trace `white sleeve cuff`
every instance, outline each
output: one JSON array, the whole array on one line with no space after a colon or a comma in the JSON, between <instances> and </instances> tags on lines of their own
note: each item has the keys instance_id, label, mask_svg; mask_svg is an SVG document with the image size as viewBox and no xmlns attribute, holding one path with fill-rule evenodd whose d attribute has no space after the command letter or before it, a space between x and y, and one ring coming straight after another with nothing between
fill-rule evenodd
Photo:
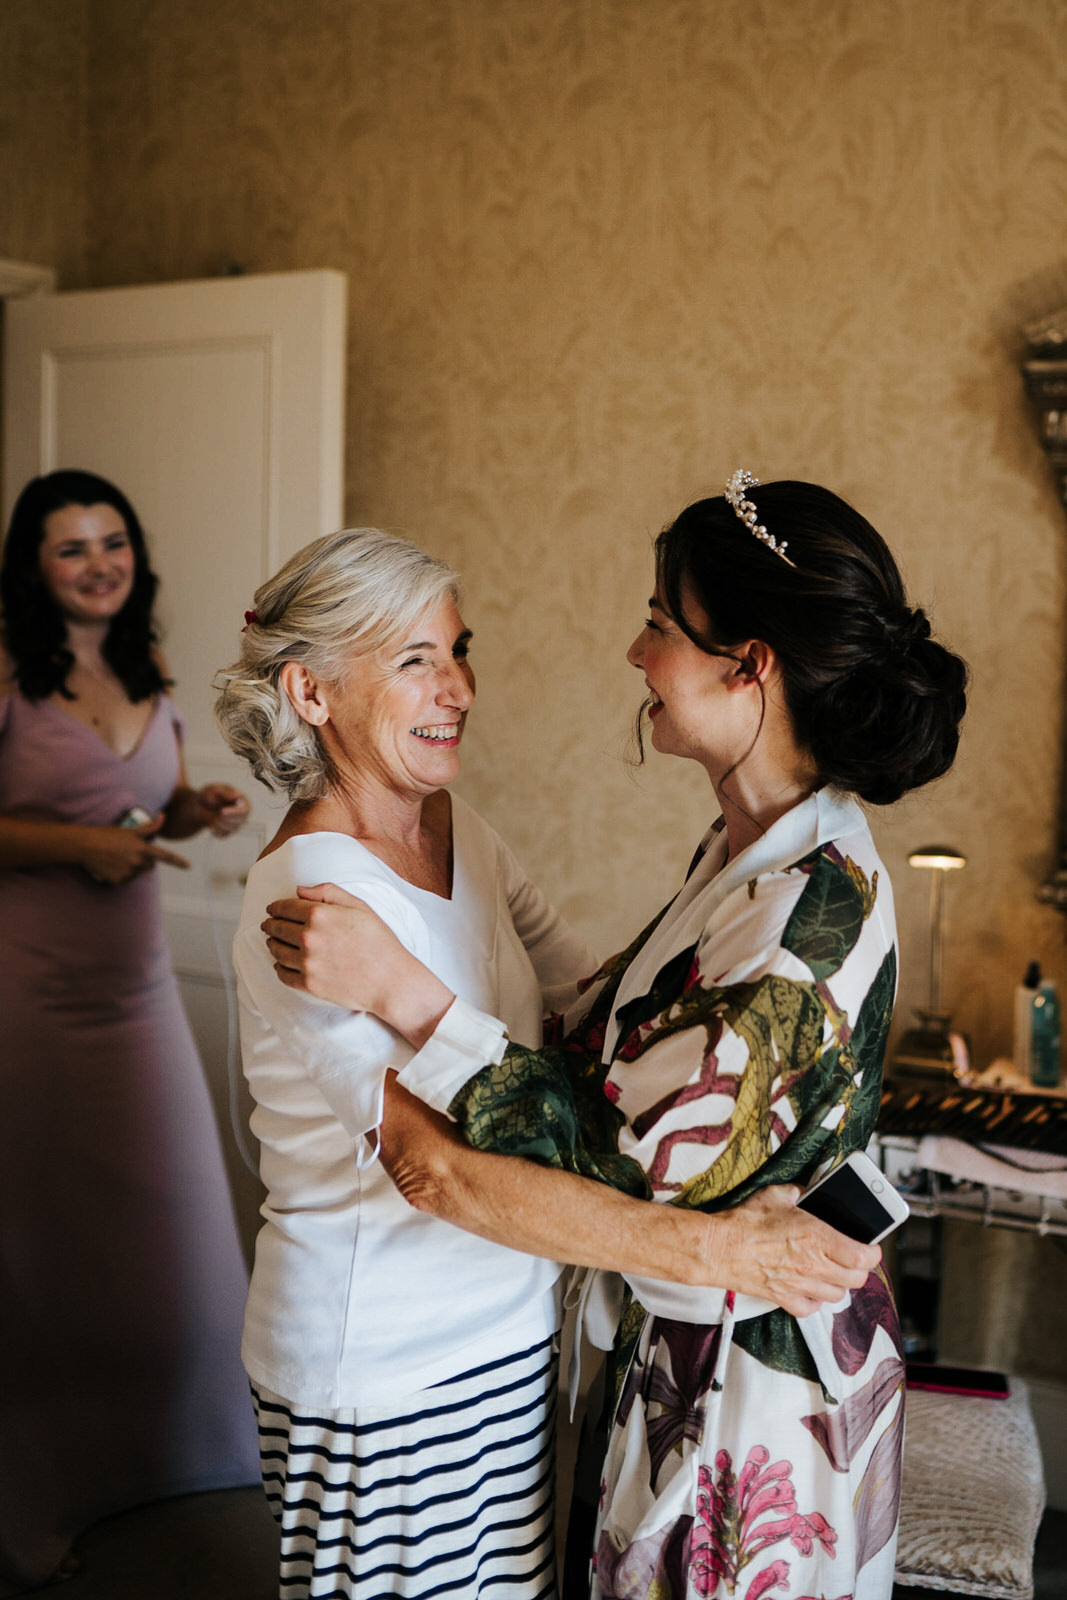
<instances>
[{"instance_id":1,"label":"white sleeve cuff","mask_svg":"<svg viewBox=\"0 0 1067 1600\"><path fill-rule=\"evenodd\" d=\"M434 1109L445 1112L462 1086L486 1065L500 1063L508 1042L504 1024L457 997L441 1019L431 1037L398 1074L399 1083Z\"/></svg>"},{"instance_id":2,"label":"white sleeve cuff","mask_svg":"<svg viewBox=\"0 0 1067 1600\"><path fill-rule=\"evenodd\" d=\"M723 1320L727 1292L719 1288L689 1285L625 1274L626 1279L643 1307L654 1315L675 1321L704 1325L710 1325ZM734 1304L734 1320L748 1320L776 1309L776 1303L737 1293Z\"/></svg>"}]
</instances>

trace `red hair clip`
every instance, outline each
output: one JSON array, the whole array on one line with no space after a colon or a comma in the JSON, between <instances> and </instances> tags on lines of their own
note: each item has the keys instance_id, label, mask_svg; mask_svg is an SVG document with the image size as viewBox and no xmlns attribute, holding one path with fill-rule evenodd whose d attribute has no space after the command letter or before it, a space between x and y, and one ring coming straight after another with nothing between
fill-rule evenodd
<instances>
[{"instance_id":1,"label":"red hair clip","mask_svg":"<svg viewBox=\"0 0 1067 1600\"><path fill-rule=\"evenodd\" d=\"M251 625L258 625L259 619L255 610L246 610L244 614L245 624L241 631L247 631L247 627Z\"/></svg>"}]
</instances>

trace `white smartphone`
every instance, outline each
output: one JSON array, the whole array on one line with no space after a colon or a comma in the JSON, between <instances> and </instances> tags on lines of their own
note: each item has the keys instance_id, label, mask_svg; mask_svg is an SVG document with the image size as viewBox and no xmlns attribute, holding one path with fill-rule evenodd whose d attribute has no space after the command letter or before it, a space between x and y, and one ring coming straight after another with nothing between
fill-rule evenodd
<instances>
[{"instance_id":1,"label":"white smartphone","mask_svg":"<svg viewBox=\"0 0 1067 1600\"><path fill-rule=\"evenodd\" d=\"M910 1216L909 1207L888 1178L865 1153L856 1152L805 1191L797 1205L849 1237L862 1243L877 1243Z\"/></svg>"}]
</instances>

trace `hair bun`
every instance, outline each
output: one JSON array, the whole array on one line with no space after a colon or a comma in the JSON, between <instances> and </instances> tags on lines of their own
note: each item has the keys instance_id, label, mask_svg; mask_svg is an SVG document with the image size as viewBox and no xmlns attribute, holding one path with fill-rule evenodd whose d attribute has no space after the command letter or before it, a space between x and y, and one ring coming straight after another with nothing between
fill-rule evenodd
<instances>
[{"instance_id":1,"label":"hair bun","mask_svg":"<svg viewBox=\"0 0 1067 1600\"><path fill-rule=\"evenodd\" d=\"M820 780L881 806L941 776L953 764L966 705L967 664L935 639L925 610L910 606L897 565L884 541L868 521L835 494L817 485L783 480L751 489L759 519L776 538L773 549L756 536L737 537L741 525L733 500L718 496L689 506L657 539L657 576L669 611L698 648L715 655L754 637L769 644L778 658L785 706L798 747L810 753ZM697 601L706 619L698 629L683 621L690 596Z\"/></svg>"},{"instance_id":2,"label":"hair bun","mask_svg":"<svg viewBox=\"0 0 1067 1600\"><path fill-rule=\"evenodd\" d=\"M907 655L916 645L930 639L931 635L931 626L925 611L920 607L912 608L905 607L887 628L887 658L892 661L898 661Z\"/></svg>"}]
</instances>

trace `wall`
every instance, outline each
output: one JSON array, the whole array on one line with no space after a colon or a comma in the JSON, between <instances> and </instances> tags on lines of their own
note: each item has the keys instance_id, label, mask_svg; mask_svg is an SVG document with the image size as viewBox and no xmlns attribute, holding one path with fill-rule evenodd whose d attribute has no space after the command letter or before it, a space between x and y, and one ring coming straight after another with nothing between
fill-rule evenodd
<instances>
[{"instance_id":1,"label":"wall","mask_svg":"<svg viewBox=\"0 0 1067 1600\"><path fill-rule=\"evenodd\" d=\"M88 0L2 0L0 7L0 258L52 266L64 288L85 282L90 202L87 75L88 65Z\"/></svg>"},{"instance_id":2,"label":"wall","mask_svg":"<svg viewBox=\"0 0 1067 1600\"><path fill-rule=\"evenodd\" d=\"M0 16L0 257L32 261L54 267L65 284L84 282L90 200L88 184L89 165L87 73L88 59L88 0L3 0Z\"/></svg>"},{"instance_id":3,"label":"wall","mask_svg":"<svg viewBox=\"0 0 1067 1600\"><path fill-rule=\"evenodd\" d=\"M654 761L635 779L621 758L640 683L622 659L649 593L649 537L688 499L717 490L733 466L826 482L864 509L897 551L913 592L975 669L967 736L954 774L876 822L898 897L904 954L900 1017L923 998L927 877L906 867L907 850L935 840L961 848L970 866L948 883L947 992L981 1062L1010 1047L1010 990L1031 955L1067 981L1062 919L1033 898L1054 857L1064 670L1064 519L1020 384L1018 327L1031 315L1067 303L1062 221L1067 190L1067 72L1060 0L357 0L44 0L8 0L0 16L23 52L5 119L16 149L0 215L0 253L54 260L67 287L313 266L341 268L350 284L348 518L405 530L464 569L482 691L469 737L464 788L568 913L602 946L615 944L665 898L711 812L701 775ZM53 153L68 147L85 117L89 191ZM41 189L58 231L29 227ZM87 37L85 86L78 82L77 53Z\"/></svg>"},{"instance_id":4,"label":"wall","mask_svg":"<svg viewBox=\"0 0 1067 1600\"><path fill-rule=\"evenodd\" d=\"M955 774L878 825L901 905L905 1006L923 998L922 934L929 880L902 865L908 849L935 838L957 845L972 864L949 888L948 990L982 1057L1007 1048L1010 988L1031 954L1066 978L1061 920L1032 899L1053 854L1063 667L1063 518L1020 386L1013 344L1025 315L1067 301L1061 222L1067 172L1059 0L893 0L875 6L795 0L253 0L91 0L91 283L110 284L210 274L232 261L251 271L315 265L344 269L351 291L347 517L407 530L465 570L483 692L469 742L465 787L565 908L605 947L662 901L709 813L701 776L652 764L636 783L620 758L640 684L621 659L649 591L648 539L671 514L743 462L764 477L801 475L833 485L870 515L898 552L914 592L976 669L969 733Z\"/></svg>"}]
</instances>

